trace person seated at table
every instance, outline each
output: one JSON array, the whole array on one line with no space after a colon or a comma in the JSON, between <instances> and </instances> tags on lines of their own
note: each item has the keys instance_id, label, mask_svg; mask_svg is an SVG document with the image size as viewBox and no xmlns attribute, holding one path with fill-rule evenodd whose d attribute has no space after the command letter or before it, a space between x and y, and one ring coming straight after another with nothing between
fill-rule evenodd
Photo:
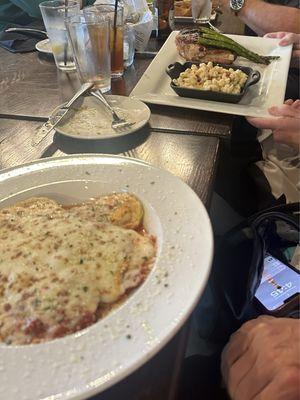
<instances>
[{"instance_id":1,"label":"person seated at table","mask_svg":"<svg viewBox=\"0 0 300 400\"><path fill-rule=\"evenodd\" d=\"M261 142L264 149L265 160L257 163L270 183L274 197L285 195L287 202L299 201L300 189L299 149L300 145L300 100L294 101L290 99L280 106L270 108L270 118L248 118L249 122L257 127L265 129L272 129L267 138ZM222 316L222 302L214 288L214 281L211 275L203 295L194 313L195 329L199 335L202 348L207 348L211 355L205 356L201 353L186 359L182 385L185 393L188 389L191 393L186 399L190 400L199 399L204 390L212 395L206 397L216 400L224 396L218 385L219 371L219 355L226 339L228 331L233 329L227 319ZM221 236L234 226L239 224L242 220L240 215L232 215L227 222L227 230L224 226L229 214L233 212L224 200L219 209L215 206L210 212L215 235ZM268 36L280 38L280 45L288 45L294 42L293 55L293 62L298 65L300 53L300 35L283 32L271 33ZM230 394L233 394L233 400L248 400L246 396L234 397L235 388L228 377L237 372L227 359L228 368L231 368L229 376L227 372L225 381L228 385ZM215 270L221 269L224 263L221 259L218 264L214 265ZM282 149L290 158L280 157ZM285 397L274 397L278 400ZM241 130L239 134L245 134Z\"/></svg>"},{"instance_id":2,"label":"person seated at table","mask_svg":"<svg viewBox=\"0 0 300 400\"><path fill-rule=\"evenodd\" d=\"M256 319L247 322L236 332L231 337L222 354L222 371L223 379L232 400L244 400L257 399L266 400L270 399L275 400L298 400L300 392L300 321L289 318L278 318L267 316L261 316Z\"/></svg>"},{"instance_id":3,"label":"person seated at table","mask_svg":"<svg viewBox=\"0 0 300 400\"><path fill-rule=\"evenodd\" d=\"M276 32L285 31L289 32L300 33L300 19L299 0L237 0L241 8L235 12L238 18L242 20L246 25L245 30L245 35L255 35L262 36L270 32ZM286 98L299 98L299 71L296 70L291 66L288 79L286 93ZM230 6L232 0L219 0L219 5L221 9L232 10Z\"/></svg>"},{"instance_id":4,"label":"person seated at table","mask_svg":"<svg viewBox=\"0 0 300 400\"><path fill-rule=\"evenodd\" d=\"M268 136L264 138L264 131L262 131L263 140L261 142L265 159L256 163L267 179L269 183L274 197L277 198L284 194L287 203L299 201L300 195L300 160L299 156L300 138L300 100L293 101L292 99L286 101L284 105L277 107L271 107L268 113L278 118L247 118L250 123L256 127L264 129L271 129L272 132L268 131Z\"/></svg>"},{"instance_id":5,"label":"person seated at table","mask_svg":"<svg viewBox=\"0 0 300 400\"><path fill-rule=\"evenodd\" d=\"M300 100L288 99L283 106L269 108L269 112L274 118L246 118L252 125L263 130L259 138L263 151L263 160L255 164L261 169L268 181L272 190L273 197L278 198L284 193L287 202L295 202L299 201L300 195L300 159L299 155L300 145ZM299 68L300 48L300 35L286 32L269 33L265 36L281 39L279 45L283 46L291 44L294 44L293 50L292 63Z\"/></svg>"},{"instance_id":6,"label":"person seated at table","mask_svg":"<svg viewBox=\"0 0 300 400\"><path fill-rule=\"evenodd\" d=\"M237 334L232 336L229 345L230 350L228 356L228 348L223 353L223 376L232 400L264 399L285 400L296 400L299 393L299 384L295 380L296 373L293 367L294 353L282 357L282 365L287 368L286 375L279 367L281 360L275 354L271 354L272 349L276 350L276 345L281 340L285 340L287 333L291 332L290 341L296 340L299 347L300 330L299 321L297 328L297 337L290 327L295 322L288 319L282 319L282 335L272 319L263 325L259 322L263 319L259 319L244 324ZM270 108L269 112L274 118L248 118L249 122L258 127L272 129L272 134L264 141L265 153L265 160L258 163L269 182L274 196L278 197L284 194L288 202L299 202L300 194L300 100L288 100L281 106ZM224 398L218 381L219 373L219 355L224 343L229 326L224 326L224 318L220 319L222 303L213 289L214 282L211 277L200 301L194 313L198 333L201 339L202 347L208 347L212 353L209 357L195 356L187 359L184 377L184 390L190 390L192 394L186 399L191 400L196 399L199 393L207 392L215 400ZM290 154L289 158L280 158L282 150ZM224 208L218 218L222 220L228 211ZM213 266L217 270L223 267L222 262ZM299 377L300 361L298 352L297 357L298 362L297 367ZM289 380L291 384L290 389L284 386ZM245 347L253 339L251 348ZM286 343L282 342L283 350L287 348ZM260 357L256 363L254 360L256 356ZM299 52L296 47L294 55ZM231 354L236 354L236 360ZM261 329L261 337L258 335ZM245 354L241 354L244 348ZM272 363L273 357L276 362ZM215 234L215 225L213 221Z\"/></svg>"},{"instance_id":7,"label":"person seated at table","mask_svg":"<svg viewBox=\"0 0 300 400\"><path fill-rule=\"evenodd\" d=\"M2 0L0 3L0 32L4 30L7 26L18 25L24 26L29 25L33 26L42 25L42 19L39 7L39 5L43 0ZM95 1L87 1L81 0L81 4L87 5L87 3L91 4Z\"/></svg>"},{"instance_id":8,"label":"person seated at table","mask_svg":"<svg viewBox=\"0 0 300 400\"><path fill-rule=\"evenodd\" d=\"M39 4L44 0L25 0L27 1L19 0L3 0L0 5L0 31L2 31L8 26L15 25L19 25L23 26L41 23L42 18L40 13Z\"/></svg>"},{"instance_id":9,"label":"person seated at table","mask_svg":"<svg viewBox=\"0 0 300 400\"><path fill-rule=\"evenodd\" d=\"M284 177L287 172L292 178L294 183L299 170L295 169L295 165L291 168L291 163L297 163L297 154L295 149L287 151L287 146L283 152L283 146L272 145L272 136L266 139L266 133L260 136L255 127L259 127L259 120L254 120L250 119L252 126L243 118L236 118L232 134L232 138L230 146L224 147L219 164L219 172L217 175L215 189L216 193L230 205L232 209L240 215L246 217L256 212L261 209L269 207L276 204L278 198L280 203L284 202L284 197L274 196L269 186L269 176L263 173L264 159L269 152L274 162L274 151L270 152L271 147L279 149L280 146L279 158L280 162L276 162L276 169L281 174L279 176ZM299 72L300 48L300 34L285 32L267 33L265 36L269 38L276 38L281 39L278 45L283 46L294 44L291 63L296 81L291 82L289 93L294 92L288 98L299 99L299 86L298 82ZM292 100L289 100L287 104L280 110L278 117L286 119L289 115L284 114L285 110L289 110L289 106ZM288 194L288 201L294 201L296 195L298 196L299 187L295 188L295 184L292 184L292 191L293 195ZM294 103L292 111L293 115L289 118L296 118L292 123L296 125L299 117L296 107L298 103ZM265 167L270 167L270 174L274 176L274 170L272 164L268 163ZM285 188L289 188L290 184L286 178L284 183ZM273 128L273 124L275 120L273 119L269 129ZM268 128L266 124L269 121L265 121L264 128ZM259 136L259 144L256 138ZM276 111L274 108L271 113Z\"/></svg>"},{"instance_id":10,"label":"person seated at table","mask_svg":"<svg viewBox=\"0 0 300 400\"><path fill-rule=\"evenodd\" d=\"M240 214L244 216L250 215L262 208L270 206L274 203L274 199L264 190L261 192L251 174L253 173L257 181L262 178L256 175L256 171L248 166L263 158L256 140L256 135L257 131L242 118L236 118L234 123L230 148L224 146L219 165L220 174L217 174L216 183L216 192L230 204L232 208ZM300 33L300 13L298 0L241 0L242 7L236 14L246 25L245 33L248 35L254 34L261 36L267 33L277 31L286 31ZM300 97L299 89L299 71L292 63L289 71L285 99L296 99ZM219 0L219 5L222 10L231 10L230 5L230 0ZM252 200L255 195L256 207ZM230 183L228 180L226 175L230 175Z\"/></svg>"},{"instance_id":11,"label":"person seated at table","mask_svg":"<svg viewBox=\"0 0 300 400\"><path fill-rule=\"evenodd\" d=\"M259 0L240 0L241 8L235 13L245 24L247 26L258 35L261 36L269 32L289 31L290 32L300 33L300 17L299 2L296 0L271 0L267 1ZM230 0L219 0L220 9L231 10L230 4Z\"/></svg>"}]
</instances>

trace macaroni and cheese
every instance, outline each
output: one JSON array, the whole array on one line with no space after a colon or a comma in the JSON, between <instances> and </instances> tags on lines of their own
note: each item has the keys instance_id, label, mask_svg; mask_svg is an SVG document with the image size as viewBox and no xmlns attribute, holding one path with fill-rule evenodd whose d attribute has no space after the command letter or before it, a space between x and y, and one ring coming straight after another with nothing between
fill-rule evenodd
<instances>
[{"instance_id":1,"label":"macaroni and cheese","mask_svg":"<svg viewBox=\"0 0 300 400\"><path fill-rule=\"evenodd\" d=\"M217 65L214 67L212 62L206 63L208 64L202 63L198 66L194 64L183 72L180 75L177 79L173 79L173 83L178 86L196 89L234 94L240 94L247 80L248 75L239 69L235 70L231 68L227 69Z\"/></svg>"}]
</instances>

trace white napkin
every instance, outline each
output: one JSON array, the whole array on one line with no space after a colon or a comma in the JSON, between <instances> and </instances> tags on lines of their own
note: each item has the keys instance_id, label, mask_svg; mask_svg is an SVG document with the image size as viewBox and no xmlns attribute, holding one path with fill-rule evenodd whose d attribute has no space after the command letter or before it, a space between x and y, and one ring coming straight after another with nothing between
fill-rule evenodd
<instances>
[{"instance_id":1,"label":"white napkin","mask_svg":"<svg viewBox=\"0 0 300 400\"><path fill-rule=\"evenodd\" d=\"M135 50L141 51L145 49L148 43L151 33L153 26L153 16L149 8L146 0L123 0L124 8L128 10L128 14L134 14L139 17L137 21L132 21L135 34Z\"/></svg>"}]
</instances>

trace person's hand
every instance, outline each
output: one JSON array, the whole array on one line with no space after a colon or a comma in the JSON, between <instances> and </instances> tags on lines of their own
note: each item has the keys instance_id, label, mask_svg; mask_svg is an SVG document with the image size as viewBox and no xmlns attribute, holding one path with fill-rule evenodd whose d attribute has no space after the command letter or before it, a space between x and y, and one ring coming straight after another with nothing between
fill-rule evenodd
<instances>
[{"instance_id":1,"label":"person's hand","mask_svg":"<svg viewBox=\"0 0 300 400\"><path fill-rule=\"evenodd\" d=\"M283 143L291 146L298 150L300 145L300 100L293 101L291 99L286 101L284 105L280 106L276 106L269 108L269 114L278 118L265 118L247 117L248 122L254 126L258 128L265 129L271 129L273 132L274 140L277 142Z\"/></svg>"},{"instance_id":2,"label":"person's hand","mask_svg":"<svg viewBox=\"0 0 300 400\"><path fill-rule=\"evenodd\" d=\"M280 46L286 46L292 44L293 44L293 47L292 58L299 68L300 50L300 34L285 32L275 32L273 33L267 33L264 37L281 39L279 43Z\"/></svg>"},{"instance_id":3,"label":"person's hand","mask_svg":"<svg viewBox=\"0 0 300 400\"><path fill-rule=\"evenodd\" d=\"M223 351L222 356L222 375L232 400L299 400L300 354L300 321L288 318L276 318L268 316L262 316L244 324L237 332L232 335L229 342Z\"/></svg>"}]
</instances>

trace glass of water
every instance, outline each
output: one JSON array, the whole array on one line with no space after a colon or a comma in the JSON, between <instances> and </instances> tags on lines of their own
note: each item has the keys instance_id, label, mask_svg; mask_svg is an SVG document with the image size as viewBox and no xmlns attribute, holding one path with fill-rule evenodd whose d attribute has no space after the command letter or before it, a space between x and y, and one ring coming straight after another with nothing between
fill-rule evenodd
<instances>
[{"instance_id":1,"label":"glass of water","mask_svg":"<svg viewBox=\"0 0 300 400\"><path fill-rule=\"evenodd\" d=\"M87 82L93 82L95 87L99 88L103 92L109 91L111 87L111 68L110 45L110 21L107 17L96 14L89 13L87 16L82 14L67 18L65 22L67 28L69 39L71 43L76 64L80 79L82 83Z\"/></svg>"},{"instance_id":2,"label":"glass of water","mask_svg":"<svg viewBox=\"0 0 300 400\"><path fill-rule=\"evenodd\" d=\"M43 19L51 44L52 50L57 68L61 70L68 71L76 69L73 57L72 49L68 40L66 27L65 26L65 19L71 16L77 15L80 11L80 4L79 0L54 0L52 1L44 1L39 5Z\"/></svg>"},{"instance_id":3,"label":"glass of water","mask_svg":"<svg viewBox=\"0 0 300 400\"><path fill-rule=\"evenodd\" d=\"M127 68L131 66L133 64L135 52L135 36L134 25L130 23L126 23L124 27L124 50L123 54L124 62L124 67Z\"/></svg>"}]
</instances>

